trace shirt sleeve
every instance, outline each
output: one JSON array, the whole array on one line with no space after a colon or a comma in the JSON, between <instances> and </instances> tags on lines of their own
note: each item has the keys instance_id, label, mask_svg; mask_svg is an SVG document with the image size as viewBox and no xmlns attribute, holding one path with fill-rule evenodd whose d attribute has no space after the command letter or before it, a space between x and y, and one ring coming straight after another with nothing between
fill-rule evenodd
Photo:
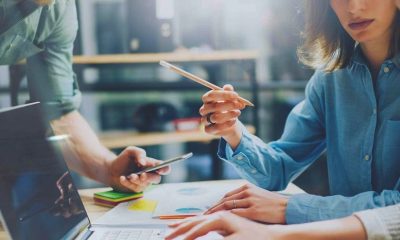
<instances>
[{"instance_id":1,"label":"shirt sleeve","mask_svg":"<svg viewBox=\"0 0 400 240\"><path fill-rule=\"evenodd\" d=\"M221 139L218 153L219 157L233 165L241 176L251 182L265 189L277 191L285 188L289 182L293 180L315 161L322 154L326 147L325 132L323 117L323 105L321 99L323 92L323 88L321 83L318 78L318 74L314 74L307 86L305 94L305 100L298 104L290 113L286 122L284 132L281 138L277 141L266 144L261 140L247 131L242 124L242 130L243 134L240 143L236 149L232 150L225 140Z\"/></svg>"},{"instance_id":2,"label":"shirt sleeve","mask_svg":"<svg viewBox=\"0 0 400 240\"><path fill-rule=\"evenodd\" d=\"M45 22L43 31L49 34L42 40L40 40L40 45L43 49L42 52L27 59L27 72L30 97L30 101L39 101L60 111L64 114L74 110L79 107L81 99L81 94L78 88L77 80L72 68L72 64L73 44L76 37L78 27L76 7L74 0L61 0L49 7L49 9L44 8L43 11L48 11Z\"/></svg>"},{"instance_id":3,"label":"shirt sleeve","mask_svg":"<svg viewBox=\"0 0 400 240\"><path fill-rule=\"evenodd\" d=\"M381 208L371 210L367 210L355 213L355 216L360 219L364 227L367 234L368 240L400 240L400 204L397 205Z\"/></svg>"},{"instance_id":4,"label":"shirt sleeve","mask_svg":"<svg viewBox=\"0 0 400 240\"><path fill-rule=\"evenodd\" d=\"M286 220L288 224L293 224L302 223L340 218L352 215L355 212L369 209L373 209L393 205L400 203L400 192L396 190L385 190L380 193L377 193L372 191L366 192L350 197L346 197L338 195L324 197L307 194L301 194L290 197L286 211Z\"/></svg>"}]
</instances>

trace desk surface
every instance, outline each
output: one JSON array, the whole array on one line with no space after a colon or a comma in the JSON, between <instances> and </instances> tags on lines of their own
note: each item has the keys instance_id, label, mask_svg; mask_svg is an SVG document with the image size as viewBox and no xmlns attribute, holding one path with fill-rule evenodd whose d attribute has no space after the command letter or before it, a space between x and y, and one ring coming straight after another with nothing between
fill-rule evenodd
<instances>
[{"instance_id":1,"label":"desk surface","mask_svg":"<svg viewBox=\"0 0 400 240\"><path fill-rule=\"evenodd\" d=\"M93 198L93 194L96 192L109 190L109 188L93 188L95 189L91 189L79 190L79 193L83 202L83 203L91 221L93 221L97 219L105 213L110 210L110 208L101 206L95 205ZM288 188L284 191L286 192L284 193L293 194L304 192L302 190L293 184L289 184ZM0 240L4 240L9 239L7 235L1 225L0 226ZM233 182L239 186L242 184L246 183L246 181L241 179L237 180L227 180L217 181L219 182L226 181ZM211 185L215 181L209 181Z\"/></svg>"}]
</instances>

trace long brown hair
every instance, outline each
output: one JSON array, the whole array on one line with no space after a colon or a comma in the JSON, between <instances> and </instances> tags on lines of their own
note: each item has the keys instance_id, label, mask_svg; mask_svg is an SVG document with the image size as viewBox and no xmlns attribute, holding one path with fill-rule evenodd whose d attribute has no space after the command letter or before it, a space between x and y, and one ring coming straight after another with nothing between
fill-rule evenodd
<instances>
[{"instance_id":1,"label":"long brown hair","mask_svg":"<svg viewBox=\"0 0 400 240\"><path fill-rule=\"evenodd\" d=\"M313 68L320 68L328 72L334 71L334 70L346 67L349 63L353 55L356 42L350 36L341 25L336 15L330 5L329 0L305 0L305 28L302 34L304 41L303 45L298 50L298 55L301 62ZM394 56L400 52L400 13L397 11L394 22L392 40L390 44L389 52L390 56Z\"/></svg>"}]
</instances>

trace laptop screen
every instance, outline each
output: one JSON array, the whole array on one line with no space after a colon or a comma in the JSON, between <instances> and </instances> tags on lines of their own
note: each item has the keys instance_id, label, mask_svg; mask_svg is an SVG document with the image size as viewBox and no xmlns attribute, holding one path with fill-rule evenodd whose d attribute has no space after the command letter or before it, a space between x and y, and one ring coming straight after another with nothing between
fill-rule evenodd
<instances>
[{"instance_id":1,"label":"laptop screen","mask_svg":"<svg viewBox=\"0 0 400 240\"><path fill-rule=\"evenodd\" d=\"M40 136L36 137L32 136L25 138L20 136L16 137L9 137L2 135L0 138L0 209L3 223L13 239L64 239L76 234L71 230L80 230L76 227L89 223L86 212L64 161L65 150L60 146L65 146L65 137L53 137L47 138ZM31 119L32 122L36 121Z\"/></svg>"}]
</instances>

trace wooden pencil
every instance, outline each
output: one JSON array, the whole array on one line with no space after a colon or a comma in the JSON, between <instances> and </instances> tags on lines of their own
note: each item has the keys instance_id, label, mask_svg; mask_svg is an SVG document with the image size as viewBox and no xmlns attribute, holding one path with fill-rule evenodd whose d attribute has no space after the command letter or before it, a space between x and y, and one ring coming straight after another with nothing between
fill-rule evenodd
<instances>
[{"instance_id":1,"label":"wooden pencil","mask_svg":"<svg viewBox=\"0 0 400 240\"><path fill-rule=\"evenodd\" d=\"M160 65L185 77L213 90L223 90L222 88L203 79L184 70L165 61L160 61ZM250 101L239 96L239 100L243 102L246 105L250 106L254 106L254 104L250 102Z\"/></svg>"}]
</instances>

